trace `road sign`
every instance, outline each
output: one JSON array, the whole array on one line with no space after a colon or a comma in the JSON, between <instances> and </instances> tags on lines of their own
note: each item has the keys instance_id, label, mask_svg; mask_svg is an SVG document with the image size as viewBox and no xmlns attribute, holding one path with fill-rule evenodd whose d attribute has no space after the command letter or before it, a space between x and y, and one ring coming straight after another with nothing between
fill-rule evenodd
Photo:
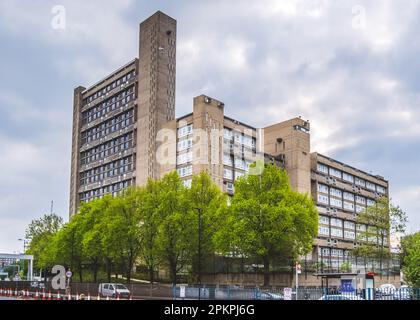
<instances>
[{"instance_id":1,"label":"road sign","mask_svg":"<svg viewBox=\"0 0 420 320\"><path fill-rule=\"evenodd\" d=\"M180 298L185 298L186 296L186 287L184 286L180 286Z\"/></svg>"},{"instance_id":2,"label":"road sign","mask_svg":"<svg viewBox=\"0 0 420 320\"><path fill-rule=\"evenodd\" d=\"M284 288L284 300L292 300L292 288Z\"/></svg>"},{"instance_id":3,"label":"road sign","mask_svg":"<svg viewBox=\"0 0 420 320\"><path fill-rule=\"evenodd\" d=\"M66 276L67 278L71 278L72 277L72 273L70 270L66 272Z\"/></svg>"}]
</instances>

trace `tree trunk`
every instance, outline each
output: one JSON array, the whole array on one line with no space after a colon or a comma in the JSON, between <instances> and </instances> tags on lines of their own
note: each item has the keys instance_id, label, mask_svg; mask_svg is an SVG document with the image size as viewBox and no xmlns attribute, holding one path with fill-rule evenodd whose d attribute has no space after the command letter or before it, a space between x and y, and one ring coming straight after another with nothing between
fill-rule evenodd
<instances>
[{"instance_id":1,"label":"tree trunk","mask_svg":"<svg viewBox=\"0 0 420 320\"><path fill-rule=\"evenodd\" d=\"M149 268L149 280L152 285L154 282L154 268L155 267L151 266Z\"/></svg>"},{"instance_id":2,"label":"tree trunk","mask_svg":"<svg viewBox=\"0 0 420 320\"><path fill-rule=\"evenodd\" d=\"M264 258L264 287L268 287L270 282L270 264L268 256L267 256L265 257Z\"/></svg>"},{"instance_id":3,"label":"tree trunk","mask_svg":"<svg viewBox=\"0 0 420 320\"><path fill-rule=\"evenodd\" d=\"M93 280L96 284L97 281L98 269L98 264L95 262L93 265Z\"/></svg>"},{"instance_id":4,"label":"tree trunk","mask_svg":"<svg viewBox=\"0 0 420 320\"><path fill-rule=\"evenodd\" d=\"M171 281L173 286L176 286L177 278L177 264L173 262L170 262L170 275Z\"/></svg>"}]
</instances>

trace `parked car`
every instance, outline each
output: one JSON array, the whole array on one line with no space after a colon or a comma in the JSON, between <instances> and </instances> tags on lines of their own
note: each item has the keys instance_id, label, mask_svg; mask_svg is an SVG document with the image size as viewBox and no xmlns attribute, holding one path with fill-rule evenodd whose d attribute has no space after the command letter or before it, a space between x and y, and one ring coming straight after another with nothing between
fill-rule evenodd
<instances>
[{"instance_id":1,"label":"parked car","mask_svg":"<svg viewBox=\"0 0 420 320\"><path fill-rule=\"evenodd\" d=\"M324 295L318 300L364 300L364 299L356 295L350 294L333 294L331 295Z\"/></svg>"},{"instance_id":2,"label":"parked car","mask_svg":"<svg viewBox=\"0 0 420 320\"><path fill-rule=\"evenodd\" d=\"M264 291L260 293L260 300L284 300L284 296L281 294L269 292Z\"/></svg>"},{"instance_id":3,"label":"parked car","mask_svg":"<svg viewBox=\"0 0 420 320\"><path fill-rule=\"evenodd\" d=\"M394 300L412 300L413 298L413 289L405 285L403 285L399 288L401 289L396 290L393 295Z\"/></svg>"},{"instance_id":4,"label":"parked car","mask_svg":"<svg viewBox=\"0 0 420 320\"><path fill-rule=\"evenodd\" d=\"M127 300L130 296L130 292L127 287L122 284L114 283L101 283L99 286L99 291L98 289L99 294L103 297L117 298L118 297L123 298L127 298Z\"/></svg>"},{"instance_id":5,"label":"parked car","mask_svg":"<svg viewBox=\"0 0 420 320\"><path fill-rule=\"evenodd\" d=\"M381 300L381 299L386 300L390 300L394 298L394 294L397 290L395 286L392 284L383 284L378 288L376 290L376 299Z\"/></svg>"}]
</instances>

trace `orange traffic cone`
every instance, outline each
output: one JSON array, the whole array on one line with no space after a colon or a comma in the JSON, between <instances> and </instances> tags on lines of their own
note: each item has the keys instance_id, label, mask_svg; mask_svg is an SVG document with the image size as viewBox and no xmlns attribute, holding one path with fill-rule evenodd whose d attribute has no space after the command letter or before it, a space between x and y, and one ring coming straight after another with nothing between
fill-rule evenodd
<instances>
[{"instance_id":1,"label":"orange traffic cone","mask_svg":"<svg viewBox=\"0 0 420 320\"><path fill-rule=\"evenodd\" d=\"M35 300L38 300L39 298L39 293L37 289L35 295Z\"/></svg>"},{"instance_id":2,"label":"orange traffic cone","mask_svg":"<svg viewBox=\"0 0 420 320\"><path fill-rule=\"evenodd\" d=\"M49 290L48 300L52 300L51 290L50 292Z\"/></svg>"},{"instance_id":3,"label":"orange traffic cone","mask_svg":"<svg viewBox=\"0 0 420 320\"><path fill-rule=\"evenodd\" d=\"M43 290L42 295L42 300L46 300L46 297L45 290Z\"/></svg>"}]
</instances>

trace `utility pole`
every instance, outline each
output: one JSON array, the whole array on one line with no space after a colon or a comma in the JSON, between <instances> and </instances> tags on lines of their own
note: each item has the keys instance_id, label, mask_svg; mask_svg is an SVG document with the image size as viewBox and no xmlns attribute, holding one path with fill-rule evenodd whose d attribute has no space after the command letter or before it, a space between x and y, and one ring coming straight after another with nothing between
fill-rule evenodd
<instances>
[{"instance_id":1,"label":"utility pole","mask_svg":"<svg viewBox=\"0 0 420 320\"><path fill-rule=\"evenodd\" d=\"M201 251L202 231L202 223L201 210L199 207L198 214L198 258L198 278L199 290L198 299L201 300Z\"/></svg>"}]
</instances>

